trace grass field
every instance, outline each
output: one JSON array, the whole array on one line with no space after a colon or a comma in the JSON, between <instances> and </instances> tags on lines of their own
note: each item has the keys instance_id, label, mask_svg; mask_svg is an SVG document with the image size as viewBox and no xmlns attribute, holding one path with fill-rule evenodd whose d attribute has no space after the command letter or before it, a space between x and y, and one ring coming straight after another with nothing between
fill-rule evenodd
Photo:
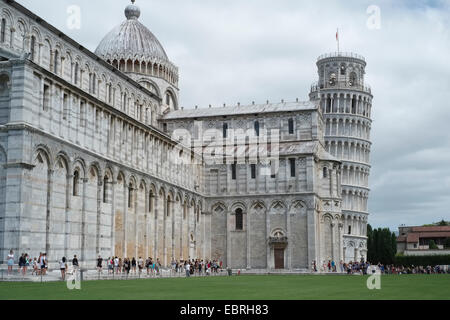
<instances>
[{"instance_id":1,"label":"grass field","mask_svg":"<svg viewBox=\"0 0 450 320\"><path fill-rule=\"evenodd\" d=\"M366 286L367 276L349 276L273 275L271 276L247 276L155 279L135 280L125 280L84 281L81 285L81 290L68 290L65 282L43 283L18 283L6 282L0 283L0 299L76 300L84 299L88 300L111 299L126 300L130 299L163 300L291 300L316 299L324 300L335 299L341 300L352 299L361 299L365 300L378 299L417 299L421 300L436 299L450 299L450 275L387 275L381 277L381 290L369 290Z\"/></svg>"}]
</instances>

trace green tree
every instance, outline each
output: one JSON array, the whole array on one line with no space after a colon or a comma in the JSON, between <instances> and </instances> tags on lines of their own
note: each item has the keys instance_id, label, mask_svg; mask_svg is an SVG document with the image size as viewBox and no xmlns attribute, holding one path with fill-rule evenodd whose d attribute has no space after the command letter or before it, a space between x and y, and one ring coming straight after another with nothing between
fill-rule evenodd
<instances>
[{"instance_id":1,"label":"green tree","mask_svg":"<svg viewBox=\"0 0 450 320\"><path fill-rule=\"evenodd\" d=\"M395 255L397 251L396 246L396 235L387 228L381 228L373 229L369 224L367 228L368 244L368 260L372 263L377 263L390 264L394 263Z\"/></svg>"},{"instance_id":2,"label":"green tree","mask_svg":"<svg viewBox=\"0 0 450 320\"><path fill-rule=\"evenodd\" d=\"M429 243L429 249L438 249L438 248L434 240L430 240Z\"/></svg>"},{"instance_id":3,"label":"green tree","mask_svg":"<svg viewBox=\"0 0 450 320\"><path fill-rule=\"evenodd\" d=\"M450 222L448 222L442 219L439 223L436 224L439 226L449 226L450 224Z\"/></svg>"}]
</instances>

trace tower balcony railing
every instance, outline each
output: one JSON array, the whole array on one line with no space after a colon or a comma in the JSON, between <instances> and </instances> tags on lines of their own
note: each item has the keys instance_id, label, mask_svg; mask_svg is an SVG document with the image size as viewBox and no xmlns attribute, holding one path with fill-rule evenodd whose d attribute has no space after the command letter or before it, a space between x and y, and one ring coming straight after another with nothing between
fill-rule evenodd
<instances>
[{"instance_id":1,"label":"tower balcony railing","mask_svg":"<svg viewBox=\"0 0 450 320\"><path fill-rule=\"evenodd\" d=\"M365 61L365 58L362 56L358 54L350 52L332 52L334 53L330 53L324 54L318 57L317 61L328 58L343 57L359 59L363 61Z\"/></svg>"},{"instance_id":2,"label":"tower balcony railing","mask_svg":"<svg viewBox=\"0 0 450 320\"><path fill-rule=\"evenodd\" d=\"M321 83L319 87L318 82L313 83L311 86L311 93L314 93L320 90L329 89L339 89L354 90L358 90L371 94L371 87L369 86L357 84L350 84L349 82L345 81L336 81L332 83L327 82L325 83Z\"/></svg>"}]
</instances>

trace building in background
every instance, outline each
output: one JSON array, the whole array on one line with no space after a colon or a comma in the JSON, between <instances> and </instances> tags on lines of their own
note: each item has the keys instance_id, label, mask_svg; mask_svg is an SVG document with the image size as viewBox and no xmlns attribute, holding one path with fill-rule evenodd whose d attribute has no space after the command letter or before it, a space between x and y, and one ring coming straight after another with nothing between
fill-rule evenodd
<instances>
[{"instance_id":1,"label":"building in background","mask_svg":"<svg viewBox=\"0 0 450 320\"><path fill-rule=\"evenodd\" d=\"M406 255L419 255L442 254L450 254L450 248L446 248L445 246L450 236L450 226L399 226L399 235L397 238L397 252ZM434 242L437 248L430 248L430 242Z\"/></svg>"}]
</instances>

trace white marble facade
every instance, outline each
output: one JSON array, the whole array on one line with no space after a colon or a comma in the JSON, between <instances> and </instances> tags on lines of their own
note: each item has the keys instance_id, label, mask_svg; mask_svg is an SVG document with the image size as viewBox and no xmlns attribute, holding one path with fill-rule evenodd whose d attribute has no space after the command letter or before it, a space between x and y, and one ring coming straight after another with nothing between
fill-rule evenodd
<instances>
[{"instance_id":1,"label":"white marble facade","mask_svg":"<svg viewBox=\"0 0 450 320\"><path fill-rule=\"evenodd\" d=\"M45 251L53 265L63 256L78 255L86 267L94 267L96 256L145 257L159 258L165 266L173 259L216 259L233 268L260 270L280 269L301 270L310 268L314 259L319 264L326 260L354 260L366 257L366 235L372 93L363 84L365 62L362 57L340 54L323 57L318 61L319 83L311 88L310 101L198 109L179 108L178 71L155 36L139 22L140 10L134 3L125 9L126 20L107 35L94 54L16 3L1 0L0 8L0 263L4 263L8 251L27 252L33 257Z\"/></svg>"}]
</instances>

